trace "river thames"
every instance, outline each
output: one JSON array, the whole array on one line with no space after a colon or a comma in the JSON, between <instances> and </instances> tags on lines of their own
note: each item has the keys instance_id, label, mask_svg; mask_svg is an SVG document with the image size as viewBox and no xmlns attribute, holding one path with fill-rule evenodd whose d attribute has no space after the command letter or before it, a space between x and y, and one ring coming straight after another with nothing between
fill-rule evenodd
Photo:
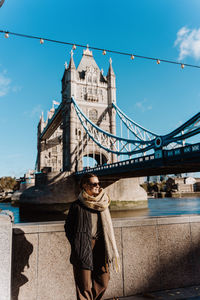
<instances>
[{"instance_id":1,"label":"river thames","mask_svg":"<svg viewBox=\"0 0 200 300\"><path fill-rule=\"evenodd\" d=\"M139 217L153 217L162 216L183 215L200 214L200 198L172 198L152 199L148 199L148 208L144 209L133 210L123 211L112 211L111 214L113 218ZM53 211L47 213L41 212L41 214L33 216L33 214L21 212L19 207L13 206L9 203L0 203L0 209L5 210L9 210L13 212L14 216L15 223L20 223L42 221L48 221L65 220L65 214L61 212L57 213L51 212Z\"/></svg>"}]
</instances>

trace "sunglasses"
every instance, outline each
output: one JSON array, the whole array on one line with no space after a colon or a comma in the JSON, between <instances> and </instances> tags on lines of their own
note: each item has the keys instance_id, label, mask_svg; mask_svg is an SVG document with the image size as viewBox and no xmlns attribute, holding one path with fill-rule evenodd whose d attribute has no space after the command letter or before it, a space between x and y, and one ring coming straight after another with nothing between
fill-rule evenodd
<instances>
[{"instance_id":1,"label":"sunglasses","mask_svg":"<svg viewBox=\"0 0 200 300\"><path fill-rule=\"evenodd\" d=\"M95 187L100 186L100 183L98 182L94 182L96 183L88 183L91 187Z\"/></svg>"}]
</instances>

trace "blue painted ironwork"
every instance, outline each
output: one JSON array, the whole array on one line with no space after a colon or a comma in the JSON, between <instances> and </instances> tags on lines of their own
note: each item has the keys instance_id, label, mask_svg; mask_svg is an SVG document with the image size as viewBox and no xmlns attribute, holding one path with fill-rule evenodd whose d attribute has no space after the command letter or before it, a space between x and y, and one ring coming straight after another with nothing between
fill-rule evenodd
<instances>
[{"instance_id":1,"label":"blue painted ironwork","mask_svg":"<svg viewBox=\"0 0 200 300\"><path fill-rule=\"evenodd\" d=\"M182 141L183 140L191 137L200 133L200 112L199 112L179 127L168 134L163 136L162 138L163 142L163 145L166 145L172 142Z\"/></svg>"},{"instance_id":2,"label":"blue painted ironwork","mask_svg":"<svg viewBox=\"0 0 200 300\"><path fill-rule=\"evenodd\" d=\"M132 120L113 103L113 107L118 115L121 121L126 127L132 138L128 137L128 138L117 136L105 131L92 122L82 111L79 107L77 103L73 97L71 100L81 124L83 127L88 137L101 148L108 152L110 152L119 155L129 155L129 156L141 153L145 154L148 151L156 151L156 149L167 149L178 147L187 139L200 133L200 113L198 113L182 125L168 134L164 135L158 135L146 129ZM43 139L49 138L52 133L60 124L62 120L62 102L56 110L52 118L48 122L48 123L41 134L40 138ZM56 125L54 124L56 120ZM50 128L50 132L48 132Z\"/></svg>"},{"instance_id":3,"label":"blue painted ironwork","mask_svg":"<svg viewBox=\"0 0 200 300\"><path fill-rule=\"evenodd\" d=\"M120 119L126 127L136 138L140 140L147 141L147 140L151 141L157 137L158 137L158 135L146 129L129 118L116 104L112 103L112 105Z\"/></svg>"},{"instance_id":4,"label":"blue painted ironwork","mask_svg":"<svg viewBox=\"0 0 200 300\"><path fill-rule=\"evenodd\" d=\"M101 148L109 152L120 155L130 155L148 151L148 150L152 149L153 145L152 141L148 140L134 139L130 139L119 137L105 131L99 127L90 120L87 117L82 111L79 107L74 98L72 98L72 102L73 104L78 117L87 135Z\"/></svg>"},{"instance_id":5,"label":"blue painted ironwork","mask_svg":"<svg viewBox=\"0 0 200 300\"><path fill-rule=\"evenodd\" d=\"M200 143L196 143L191 145L169 150L160 150L161 155L157 155L156 152L152 154L135 158L129 159L122 161L114 162L110 164L102 165L95 167L82 170L75 173L76 176L81 176L86 173L94 173L99 176L114 175L116 179L118 175L119 178L126 177L127 173L130 177L147 176L152 174L157 175L173 173L178 173L190 171L196 172L200 170Z\"/></svg>"},{"instance_id":6,"label":"blue painted ironwork","mask_svg":"<svg viewBox=\"0 0 200 300\"><path fill-rule=\"evenodd\" d=\"M140 125L133 121L114 104L113 103L113 108L115 109L121 120L126 127L133 135L134 139L119 137L107 132L103 130L86 117L79 107L74 98L71 99L78 117L87 135L101 148L102 148L108 152L111 152L118 155L130 155L142 153L149 151L163 148L167 149L179 147L182 142L186 139L200 133L200 113L197 114L175 130L168 134L160 136L146 129Z\"/></svg>"},{"instance_id":7,"label":"blue painted ironwork","mask_svg":"<svg viewBox=\"0 0 200 300\"><path fill-rule=\"evenodd\" d=\"M146 129L129 118L117 105L113 103L112 105L120 119L127 128L135 135L142 140L148 140L153 141L154 139L154 143L155 149L166 146L165 147L173 143L174 148L178 147L182 144L183 140L187 139L199 133L200 133L200 113L198 113L182 125L168 134L160 136Z\"/></svg>"}]
</instances>

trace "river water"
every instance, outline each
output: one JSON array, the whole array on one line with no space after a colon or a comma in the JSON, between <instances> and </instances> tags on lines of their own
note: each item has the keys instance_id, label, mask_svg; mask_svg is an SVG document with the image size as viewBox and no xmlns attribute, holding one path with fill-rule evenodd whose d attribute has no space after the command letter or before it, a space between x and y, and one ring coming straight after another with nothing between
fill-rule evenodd
<instances>
[{"instance_id":1,"label":"river water","mask_svg":"<svg viewBox=\"0 0 200 300\"><path fill-rule=\"evenodd\" d=\"M178 215L200 214L200 198L172 198L152 199L148 199L148 208L146 209L131 210L123 211L112 211L111 214L113 218L124 218L128 217L149 216L149 217ZM13 212L14 216L15 223L33 222L40 221L46 221L65 220L65 214L61 212L59 213L49 212L45 214L44 212L38 213L33 218L32 214L28 213L21 212L19 207L13 206L9 203L0 203L0 209L5 210L9 210Z\"/></svg>"}]
</instances>

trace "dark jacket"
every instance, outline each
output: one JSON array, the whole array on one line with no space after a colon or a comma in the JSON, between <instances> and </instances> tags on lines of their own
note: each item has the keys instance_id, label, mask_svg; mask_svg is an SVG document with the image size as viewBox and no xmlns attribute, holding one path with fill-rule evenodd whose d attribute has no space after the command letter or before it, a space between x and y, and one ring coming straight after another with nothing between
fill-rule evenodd
<instances>
[{"instance_id":1,"label":"dark jacket","mask_svg":"<svg viewBox=\"0 0 200 300\"><path fill-rule=\"evenodd\" d=\"M90 270L93 270L93 263L92 244L92 240L91 229L92 225L91 218L91 210L87 208L78 200L77 200L71 204L69 211L65 224L65 229L66 235L71 245L71 249L70 262L77 267Z\"/></svg>"}]
</instances>

